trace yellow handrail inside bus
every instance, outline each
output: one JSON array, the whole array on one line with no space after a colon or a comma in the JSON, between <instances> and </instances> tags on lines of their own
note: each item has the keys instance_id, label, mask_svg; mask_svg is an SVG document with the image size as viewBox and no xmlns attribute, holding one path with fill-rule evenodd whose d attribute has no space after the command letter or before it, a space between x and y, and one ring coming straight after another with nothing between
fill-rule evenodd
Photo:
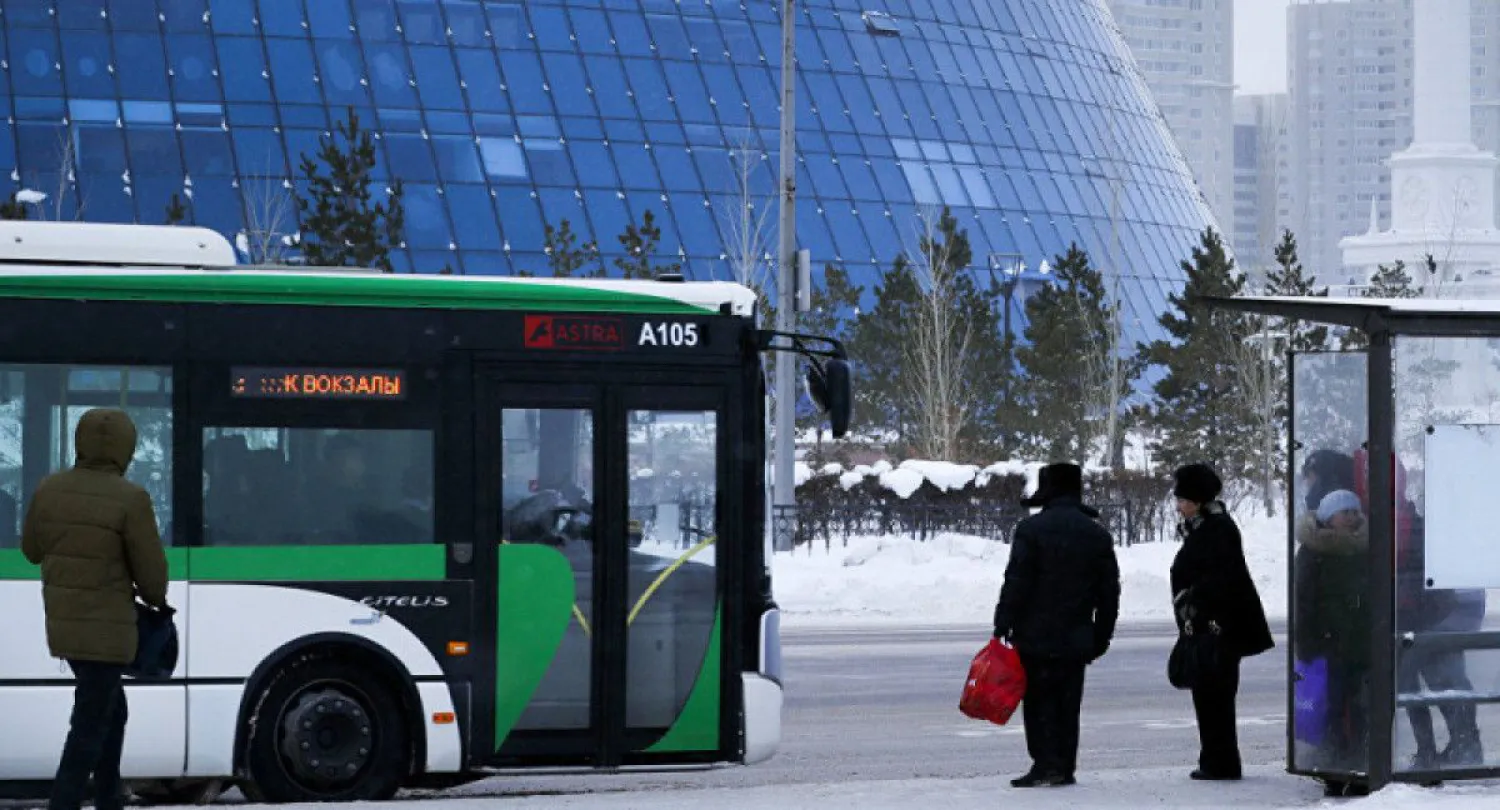
<instances>
[{"instance_id":1,"label":"yellow handrail inside bus","mask_svg":"<svg viewBox=\"0 0 1500 810\"><path fill-rule=\"evenodd\" d=\"M709 536L677 558L675 562L660 573L639 599L627 618L627 627L631 624L649 599L665 580L689 559L703 549L715 542L716 536Z\"/></svg>"},{"instance_id":2,"label":"yellow handrail inside bus","mask_svg":"<svg viewBox=\"0 0 1500 810\"><path fill-rule=\"evenodd\" d=\"M638 600L627 617L627 628L631 625L644 606L669 576L691 558L708 546L716 543L716 536L709 536L682 554L669 566L660 573ZM575 601L572 608L572 613L587 637L591 637L591 628ZM500 543L503 545L512 543L506 538L501 538Z\"/></svg>"}]
</instances>

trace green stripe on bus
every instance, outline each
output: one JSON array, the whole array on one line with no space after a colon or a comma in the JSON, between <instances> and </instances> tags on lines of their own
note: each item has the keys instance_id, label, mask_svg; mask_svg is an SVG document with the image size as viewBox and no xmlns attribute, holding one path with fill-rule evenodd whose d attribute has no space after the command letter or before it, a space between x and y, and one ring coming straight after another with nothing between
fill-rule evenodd
<instances>
[{"instance_id":1,"label":"green stripe on bus","mask_svg":"<svg viewBox=\"0 0 1500 810\"><path fill-rule=\"evenodd\" d=\"M294 273L263 275L181 272L156 274L0 276L0 297L114 300L227 304L272 304L497 310L556 310L560 311L673 314L703 314L714 310L668 297L590 287L556 284L531 284L503 279L479 280L413 275L376 275L318 276Z\"/></svg>"},{"instance_id":2,"label":"green stripe on bus","mask_svg":"<svg viewBox=\"0 0 1500 810\"><path fill-rule=\"evenodd\" d=\"M17 581L40 580L40 567L30 563L19 549L0 549L0 581ZM187 569L186 549L170 548L165 550L168 564L169 579L177 581L186 579Z\"/></svg>"},{"instance_id":3,"label":"green stripe on bus","mask_svg":"<svg viewBox=\"0 0 1500 810\"><path fill-rule=\"evenodd\" d=\"M190 579L197 581L331 582L336 581L424 581L443 580L446 576L446 547L439 544L414 545L291 546L178 548L166 549L170 579L177 581ZM0 550L0 580L39 580L40 568L30 563L18 549Z\"/></svg>"},{"instance_id":4,"label":"green stripe on bus","mask_svg":"<svg viewBox=\"0 0 1500 810\"><path fill-rule=\"evenodd\" d=\"M696 751L713 751L719 748L719 733L721 682L721 652L720 648L722 609L722 604L716 610L714 625L698 676L683 708L674 723L662 738L645 750L649 753Z\"/></svg>"},{"instance_id":5,"label":"green stripe on bus","mask_svg":"<svg viewBox=\"0 0 1500 810\"><path fill-rule=\"evenodd\" d=\"M368 581L426 581L443 580L446 576L446 546L439 544L410 545L284 546L205 547L189 549L189 573L193 581L307 582Z\"/></svg>"}]
</instances>

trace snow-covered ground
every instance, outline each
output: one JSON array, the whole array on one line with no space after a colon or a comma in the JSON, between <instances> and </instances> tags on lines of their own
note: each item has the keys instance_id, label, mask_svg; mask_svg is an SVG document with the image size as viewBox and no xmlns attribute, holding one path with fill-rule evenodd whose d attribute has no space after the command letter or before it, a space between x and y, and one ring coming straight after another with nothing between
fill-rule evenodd
<instances>
[{"instance_id":1,"label":"snow-covered ground","mask_svg":"<svg viewBox=\"0 0 1500 810\"><path fill-rule=\"evenodd\" d=\"M857 807L861 810L907 810L939 804L948 810L1015 806L1035 810L1068 810L1134 808L1160 808L1164 810L1217 810L1235 806L1274 810L1356 807L1360 810L1486 810L1500 805L1500 784L1475 783L1427 789L1396 785L1361 799L1324 799L1319 785L1312 780L1292 777L1272 767L1251 768L1239 783L1201 783L1188 780L1182 769L1141 769L1079 773L1079 784L1067 788L1022 790L1009 787L1008 776L961 779L890 780L726 788L444 800L440 803L421 800L400 803L401 810L476 810L483 808L604 808L649 807L655 810L672 810L708 807L742 810L822 810L829 807Z\"/></svg>"},{"instance_id":2,"label":"snow-covered ground","mask_svg":"<svg viewBox=\"0 0 1500 810\"><path fill-rule=\"evenodd\" d=\"M983 625L990 622L1008 558L1009 546L990 538L942 535L924 543L905 537L852 537L846 548L838 538L827 552L819 542L814 549L775 554L773 561L774 592L788 625ZM1173 541L1116 548L1122 579L1121 622L1168 621L1171 617L1168 571L1180 545ZM1286 617L1287 545L1286 518L1250 515L1238 518L1248 561L1268 616L1274 621Z\"/></svg>"}]
</instances>

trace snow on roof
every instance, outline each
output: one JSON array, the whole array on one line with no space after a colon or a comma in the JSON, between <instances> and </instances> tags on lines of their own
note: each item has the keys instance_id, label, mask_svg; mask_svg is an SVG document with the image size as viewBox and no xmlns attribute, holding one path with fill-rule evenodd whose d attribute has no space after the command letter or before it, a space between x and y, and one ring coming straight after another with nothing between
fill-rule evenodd
<instances>
[{"instance_id":1,"label":"snow on roof","mask_svg":"<svg viewBox=\"0 0 1500 810\"><path fill-rule=\"evenodd\" d=\"M1451 298L1371 298L1356 297L1344 298L1299 296L1236 296L1232 298L1212 298L1211 301L1240 301L1257 304L1278 305L1294 305L1330 309L1360 310L1381 309L1397 313L1424 314L1500 314L1500 299L1490 298L1463 299Z\"/></svg>"},{"instance_id":2,"label":"snow on roof","mask_svg":"<svg viewBox=\"0 0 1500 810\"><path fill-rule=\"evenodd\" d=\"M0 262L41 262L74 264L194 267L229 267L238 264L234 248L222 235L204 227L6 220L0 222Z\"/></svg>"}]
</instances>

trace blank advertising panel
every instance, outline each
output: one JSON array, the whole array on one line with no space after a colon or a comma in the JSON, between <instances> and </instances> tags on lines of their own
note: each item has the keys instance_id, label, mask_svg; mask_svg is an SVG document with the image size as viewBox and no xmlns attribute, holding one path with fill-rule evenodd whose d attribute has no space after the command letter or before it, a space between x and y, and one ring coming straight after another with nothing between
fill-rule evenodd
<instances>
[{"instance_id":1,"label":"blank advertising panel","mask_svg":"<svg viewBox=\"0 0 1500 810\"><path fill-rule=\"evenodd\" d=\"M1425 499L1426 545L1425 574L1429 589L1481 589L1500 588L1500 523L1495 520L1495 501L1500 492L1500 425L1447 425L1434 427L1426 439Z\"/></svg>"}]
</instances>

